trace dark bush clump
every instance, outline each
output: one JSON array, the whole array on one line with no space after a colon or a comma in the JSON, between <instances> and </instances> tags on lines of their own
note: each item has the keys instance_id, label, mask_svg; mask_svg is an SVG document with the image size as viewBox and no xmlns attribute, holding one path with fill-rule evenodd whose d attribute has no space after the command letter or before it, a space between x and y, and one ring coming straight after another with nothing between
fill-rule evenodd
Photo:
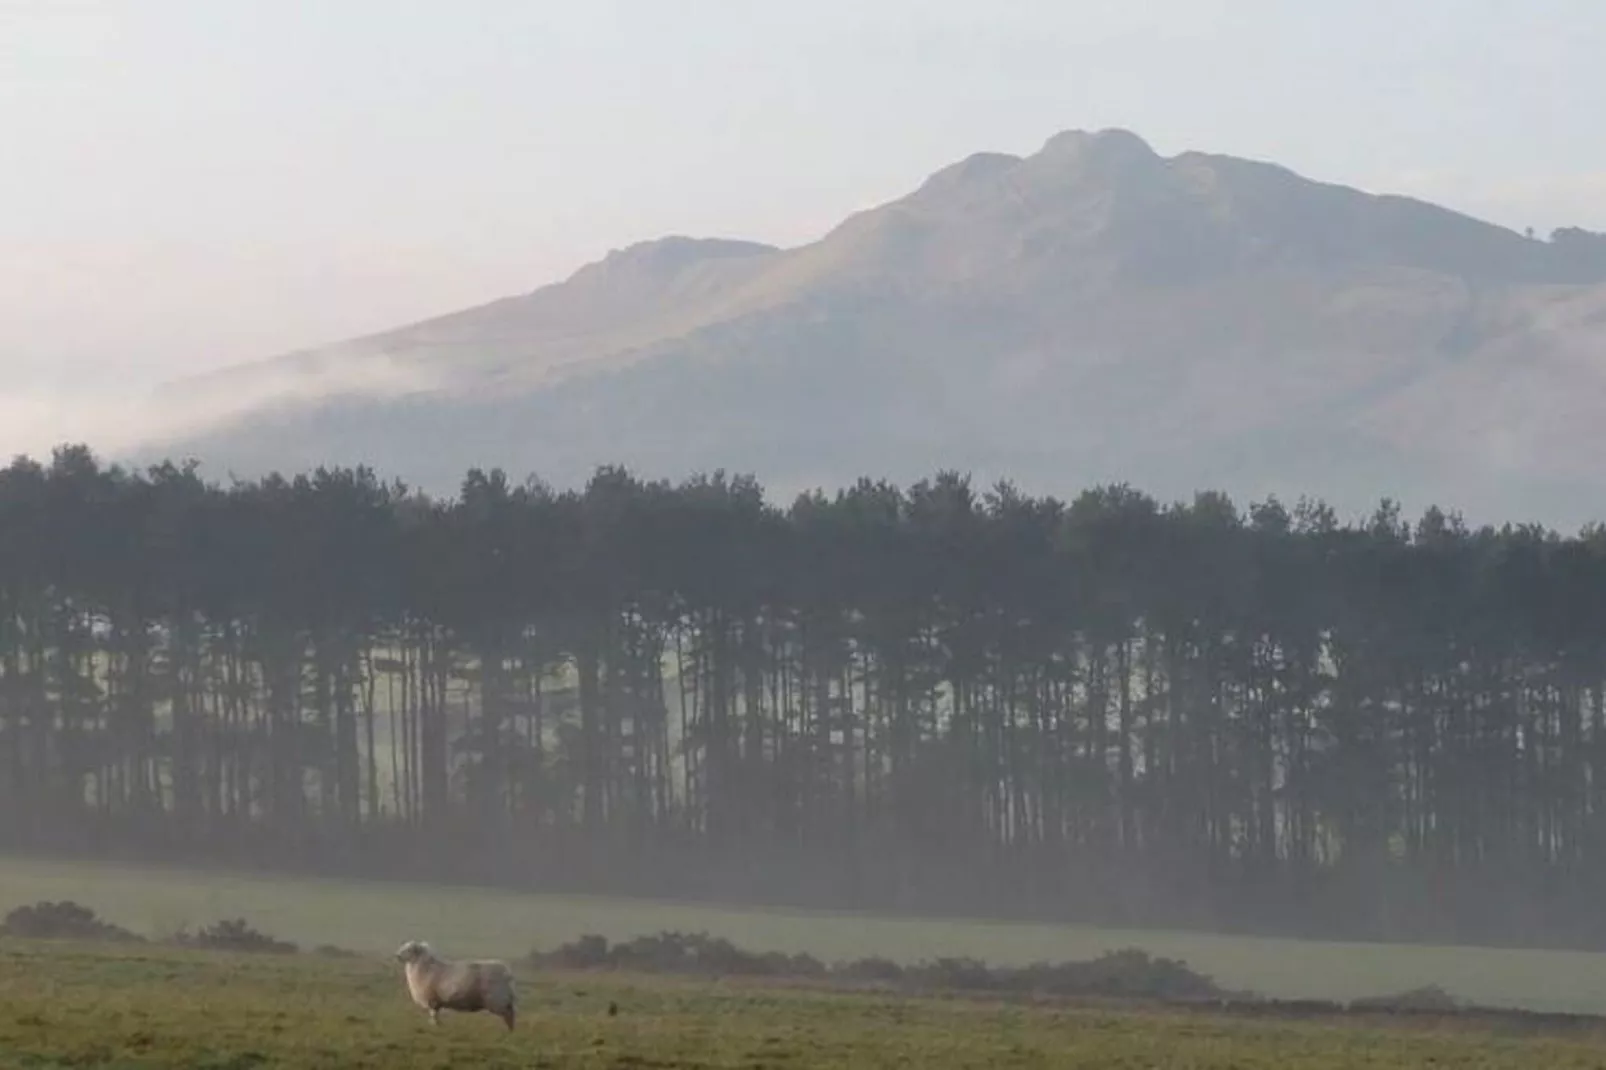
<instances>
[{"instance_id":1,"label":"dark bush clump","mask_svg":"<svg viewBox=\"0 0 1606 1070\"><path fill-rule=\"evenodd\" d=\"M1024 967L988 967L985 963L969 958L941 958L902 969L902 980L922 988L1067 996L1080 996L1177 1001L1224 998L1227 994L1211 979L1176 960L1152 957L1142 950L1127 949L1108 952L1091 961L1034 964ZM882 967L882 979L893 980L891 968ZM862 962L845 968L864 970Z\"/></svg>"},{"instance_id":2,"label":"dark bush clump","mask_svg":"<svg viewBox=\"0 0 1606 1070\"><path fill-rule=\"evenodd\" d=\"M1218 998L1225 994L1210 977L1198 973L1179 960L1151 956L1139 949L1122 949L1106 953L1088 962L1033 965L1020 970L1001 971L1005 988L1061 995L1093 995L1106 997L1187 1000Z\"/></svg>"},{"instance_id":3,"label":"dark bush clump","mask_svg":"<svg viewBox=\"0 0 1606 1070\"><path fill-rule=\"evenodd\" d=\"M652 973L735 976L804 977L822 976L827 972L823 964L809 955L792 955L776 952L756 954L742 950L728 940L703 933L664 932L610 945L604 937L589 933L550 952L531 952L530 960L535 965L574 969L614 968Z\"/></svg>"},{"instance_id":4,"label":"dark bush clump","mask_svg":"<svg viewBox=\"0 0 1606 1070\"><path fill-rule=\"evenodd\" d=\"M92 910L72 901L44 901L32 905L19 907L8 913L0 924L0 935L20 938L94 940L124 942L139 942L144 939L133 932L99 919Z\"/></svg>"},{"instance_id":5,"label":"dark bush clump","mask_svg":"<svg viewBox=\"0 0 1606 1070\"><path fill-rule=\"evenodd\" d=\"M836 980L842 982L906 985L929 990L1173 1000L1223 999L1231 995L1180 961L1152 957L1138 949L1110 952L1093 961L1034 965L1021 968L994 968L974 958L950 957L904 966L880 957L863 958L828 968L810 955L746 952L727 940L698 933L665 932L610 945L605 938L591 933L546 953L532 951L530 960L534 966L573 969L613 968L650 973Z\"/></svg>"},{"instance_id":6,"label":"dark bush clump","mask_svg":"<svg viewBox=\"0 0 1606 1070\"><path fill-rule=\"evenodd\" d=\"M904 969L899 964L883 957L867 957L835 965L832 970L833 974L847 980L864 982L897 984L904 980Z\"/></svg>"},{"instance_id":7,"label":"dark bush clump","mask_svg":"<svg viewBox=\"0 0 1606 1070\"><path fill-rule=\"evenodd\" d=\"M352 958L357 957L357 952L331 944L321 944L313 949L313 954L320 957L331 958Z\"/></svg>"},{"instance_id":8,"label":"dark bush clump","mask_svg":"<svg viewBox=\"0 0 1606 1070\"><path fill-rule=\"evenodd\" d=\"M182 946L247 953L292 954L298 951L297 944L280 940L258 931L241 918L223 920L192 933L182 931L173 937L173 942Z\"/></svg>"},{"instance_id":9,"label":"dark bush clump","mask_svg":"<svg viewBox=\"0 0 1606 1070\"><path fill-rule=\"evenodd\" d=\"M1384 1012L1454 1012L1462 1009L1462 1004L1454 996L1438 985L1429 985L1402 992L1381 996L1360 998L1351 1002L1350 1008L1355 1011Z\"/></svg>"},{"instance_id":10,"label":"dark bush clump","mask_svg":"<svg viewBox=\"0 0 1606 1070\"><path fill-rule=\"evenodd\" d=\"M609 944L606 938L595 934L585 934L574 941L562 945L550 953L532 952L530 957L533 964L569 969L596 969L611 965Z\"/></svg>"},{"instance_id":11,"label":"dark bush clump","mask_svg":"<svg viewBox=\"0 0 1606 1070\"><path fill-rule=\"evenodd\" d=\"M1289 1017L1329 1016L1344 1014L1347 1005L1337 1001L1317 999L1276 999L1272 1000L1246 1000L1236 1003L1223 1003L1223 1010L1278 1015Z\"/></svg>"},{"instance_id":12,"label":"dark bush clump","mask_svg":"<svg viewBox=\"0 0 1606 1070\"><path fill-rule=\"evenodd\" d=\"M917 987L963 991L987 991L1004 987L997 972L989 969L986 964L976 959L944 957L910 966L903 971L904 979Z\"/></svg>"}]
</instances>

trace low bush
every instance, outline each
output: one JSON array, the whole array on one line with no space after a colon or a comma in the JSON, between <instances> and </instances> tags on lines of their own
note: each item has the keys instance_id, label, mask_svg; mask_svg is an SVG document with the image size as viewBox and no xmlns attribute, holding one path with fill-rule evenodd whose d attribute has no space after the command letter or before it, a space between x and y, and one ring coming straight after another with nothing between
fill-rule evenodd
<instances>
[{"instance_id":1,"label":"low bush","mask_svg":"<svg viewBox=\"0 0 1606 1070\"><path fill-rule=\"evenodd\" d=\"M1367 997L1354 1000L1349 1004L1352 1010L1374 1012L1454 1012L1463 1009L1463 1004L1440 986L1428 985L1397 993L1374 997Z\"/></svg>"},{"instance_id":2,"label":"low bush","mask_svg":"<svg viewBox=\"0 0 1606 1070\"><path fill-rule=\"evenodd\" d=\"M19 938L93 940L123 942L138 942L144 939L137 934L99 919L92 910L73 901L44 901L31 905L18 907L8 913L0 924L0 935Z\"/></svg>"},{"instance_id":3,"label":"low bush","mask_svg":"<svg viewBox=\"0 0 1606 1070\"><path fill-rule=\"evenodd\" d=\"M863 958L828 967L810 955L744 951L725 939L698 933L665 932L613 944L600 935L588 934L548 952L533 951L529 959L533 966L572 969L621 969L649 973L840 980L846 982L887 984L934 990L1162 999L1166 1000L1221 999L1231 994L1177 960L1154 958L1139 950L1117 950L1090 961L997 968L972 958L947 957L905 966L880 957Z\"/></svg>"},{"instance_id":4,"label":"low bush","mask_svg":"<svg viewBox=\"0 0 1606 1070\"><path fill-rule=\"evenodd\" d=\"M896 984L904 979L904 968L891 960L881 957L867 957L836 965L831 971L837 976L847 980L863 982Z\"/></svg>"},{"instance_id":5,"label":"low bush","mask_svg":"<svg viewBox=\"0 0 1606 1070\"><path fill-rule=\"evenodd\" d=\"M827 967L810 956L774 952L755 954L742 950L728 940L703 933L662 932L611 945L604 937L589 933L550 952L531 952L530 959L533 965L575 969L613 968L652 973L788 977L823 976Z\"/></svg>"},{"instance_id":6,"label":"low bush","mask_svg":"<svg viewBox=\"0 0 1606 1070\"><path fill-rule=\"evenodd\" d=\"M174 936L172 942L182 946L235 952L281 954L293 954L299 950L296 944L278 939L258 931L241 918L223 920L194 932L181 931Z\"/></svg>"},{"instance_id":7,"label":"low bush","mask_svg":"<svg viewBox=\"0 0 1606 1070\"><path fill-rule=\"evenodd\" d=\"M1152 956L1142 950L1129 948L1108 952L1091 961L1053 964L1041 963L1018 970L1006 970L1000 979L1006 988L1060 995L1093 995L1109 997L1144 998L1178 1001L1222 998L1230 994L1221 989L1213 979L1194 970L1180 960Z\"/></svg>"},{"instance_id":8,"label":"low bush","mask_svg":"<svg viewBox=\"0 0 1606 1070\"><path fill-rule=\"evenodd\" d=\"M917 987L943 990L968 991L988 991L1002 988L1000 972L993 970L979 960L963 957L944 957L928 962L921 962L903 969L903 980Z\"/></svg>"},{"instance_id":9,"label":"low bush","mask_svg":"<svg viewBox=\"0 0 1606 1070\"><path fill-rule=\"evenodd\" d=\"M1136 1000L1212 1005L1234 1010L1298 1014L1343 1014L1345 1004L1316 1000L1279 1001L1226 989L1180 960L1154 956L1135 948L1112 950L1094 959L998 968L969 957L941 957L904 966L884 957L867 957L826 966L810 955L748 952L721 938L702 933L663 932L616 943L591 933L549 951L532 951L528 959L532 966L582 970L609 969L689 975L820 979L847 984L871 984L920 990ZM1469 1009L1440 987L1431 985L1396 994L1356 1000L1347 1005L1350 1012L1461 1012Z\"/></svg>"}]
</instances>

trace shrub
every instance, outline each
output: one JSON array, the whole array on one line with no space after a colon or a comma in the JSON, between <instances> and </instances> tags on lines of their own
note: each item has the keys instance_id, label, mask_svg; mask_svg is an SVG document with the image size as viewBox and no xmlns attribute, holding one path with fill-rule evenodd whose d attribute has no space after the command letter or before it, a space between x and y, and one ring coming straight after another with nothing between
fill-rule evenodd
<instances>
[{"instance_id":1,"label":"shrub","mask_svg":"<svg viewBox=\"0 0 1606 1070\"><path fill-rule=\"evenodd\" d=\"M173 942L183 946L216 950L253 953L292 954L298 951L297 944L280 940L260 932L251 926L242 918L220 920L215 924L191 933L182 931L175 936Z\"/></svg>"},{"instance_id":2,"label":"shrub","mask_svg":"<svg viewBox=\"0 0 1606 1070\"><path fill-rule=\"evenodd\" d=\"M984 962L970 958L943 957L931 962L919 963L904 970L904 979L920 987L963 991L985 991L1004 987L998 974L988 968Z\"/></svg>"},{"instance_id":3,"label":"shrub","mask_svg":"<svg viewBox=\"0 0 1606 1070\"><path fill-rule=\"evenodd\" d=\"M1462 1004L1455 997L1438 985L1428 985L1394 994L1360 998L1350 1002L1351 1009L1357 1011L1411 1012L1454 1012L1462 1009Z\"/></svg>"},{"instance_id":4,"label":"shrub","mask_svg":"<svg viewBox=\"0 0 1606 1070\"><path fill-rule=\"evenodd\" d=\"M533 965L548 965L559 968L574 969L594 969L610 965L608 940L597 934L585 934L574 941L562 945L549 954L533 951L530 956Z\"/></svg>"},{"instance_id":5,"label":"shrub","mask_svg":"<svg viewBox=\"0 0 1606 1070\"><path fill-rule=\"evenodd\" d=\"M1180 1000L1219 998L1225 994L1210 977L1198 973L1179 960L1151 956L1139 949L1121 949L1106 953L1091 961L1078 963L1038 964L1016 972L1012 987L1058 995L1093 995L1111 997Z\"/></svg>"},{"instance_id":6,"label":"shrub","mask_svg":"<svg viewBox=\"0 0 1606 1070\"><path fill-rule=\"evenodd\" d=\"M98 918L92 910L73 901L43 901L32 905L19 907L8 913L0 924L0 935L23 938L94 940L128 942L138 942L144 940L139 935Z\"/></svg>"},{"instance_id":7,"label":"shrub","mask_svg":"<svg viewBox=\"0 0 1606 1070\"><path fill-rule=\"evenodd\" d=\"M789 977L824 976L827 967L811 956L772 952L756 954L742 950L728 940L703 933L663 932L610 945L604 937L589 933L546 954L536 950L529 955L533 965L575 969L615 968L655 973Z\"/></svg>"},{"instance_id":8,"label":"shrub","mask_svg":"<svg viewBox=\"0 0 1606 1070\"><path fill-rule=\"evenodd\" d=\"M1223 998L1228 995L1211 979L1176 960L1152 957L1142 950L1122 949L1089 961L1052 963L1042 962L1023 967L991 967L973 958L940 958L901 969L901 978L920 987L961 991L995 991L1023 994L1032 993L1070 997L1087 996L1174 1001ZM863 980L874 970L878 980L898 980L896 966L883 960L865 960L844 968L848 975Z\"/></svg>"},{"instance_id":9,"label":"shrub","mask_svg":"<svg viewBox=\"0 0 1606 1070\"><path fill-rule=\"evenodd\" d=\"M613 944L600 935L588 934L548 952L532 951L528 960L534 965L573 969L615 968L642 972L713 976L762 976L910 985L928 989L1068 996L1096 996L1169 1000L1222 999L1232 995L1182 962L1131 949L1109 952L1092 961L995 968L970 957L946 957L905 967L881 957L862 958L828 968L812 956L777 952L754 953L738 948L728 940L703 933L663 932Z\"/></svg>"},{"instance_id":10,"label":"shrub","mask_svg":"<svg viewBox=\"0 0 1606 1070\"><path fill-rule=\"evenodd\" d=\"M904 969L899 964L883 957L866 957L833 966L832 973L847 980L881 983L898 983L904 980Z\"/></svg>"}]
</instances>

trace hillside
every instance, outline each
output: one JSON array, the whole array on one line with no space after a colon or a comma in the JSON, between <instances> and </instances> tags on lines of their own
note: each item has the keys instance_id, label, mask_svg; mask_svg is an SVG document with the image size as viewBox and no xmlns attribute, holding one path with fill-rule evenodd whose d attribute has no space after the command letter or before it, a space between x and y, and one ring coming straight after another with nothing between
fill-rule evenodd
<instances>
[{"instance_id":1,"label":"hillside","mask_svg":"<svg viewBox=\"0 0 1606 1070\"><path fill-rule=\"evenodd\" d=\"M815 243L784 250L749 242L672 237L619 250L555 285L323 350L296 354L171 387L169 403L205 408L199 399L277 393L279 400L142 450L142 456L194 454L212 475L362 462L438 490L451 490L469 465L496 465L570 485L609 461L670 478L717 467L754 472L778 493L871 473L909 480L946 466L1067 495L1092 482L1125 480L1167 496L1215 486L1239 496L1318 494L1351 512L1392 494L1414 509L1436 500L1479 518L1533 517L1568 526L1606 512L1606 481L1587 460L1606 442L1597 414L1606 402L1606 255L1588 234L1542 242L1423 202L1314 182L1275 165L1194 152L1163 158L1131 132L1062 132L1029 157L979 153L933 175L906 197L850 217ZM296 381L323 386L284 393Z\"/></svg>"}]
</instances>

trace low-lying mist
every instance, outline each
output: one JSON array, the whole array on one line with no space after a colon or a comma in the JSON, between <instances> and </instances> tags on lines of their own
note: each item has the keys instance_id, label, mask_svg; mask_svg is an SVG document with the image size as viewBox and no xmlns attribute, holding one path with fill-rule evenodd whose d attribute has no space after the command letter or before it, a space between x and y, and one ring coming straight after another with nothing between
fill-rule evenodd
<instances>
[{"instance_id":1,"label":"low-lying mist","mask_svg":"<svg viewBox=\"0 0 1606 1070\"><path fill-rule=\"evenodd\" d=\"M393 397L441 388L445 379L434 371L370 346L341 346L310 353L300 360L261 362L147 388L121 388L108 381L56 386L36 385L0 391L0 447L6 455L46 456L62 442L80 442L111 458L142 450L158 450L165 444L217 429L252 412L339 396Z\"/></svg>"}]
</instances>

